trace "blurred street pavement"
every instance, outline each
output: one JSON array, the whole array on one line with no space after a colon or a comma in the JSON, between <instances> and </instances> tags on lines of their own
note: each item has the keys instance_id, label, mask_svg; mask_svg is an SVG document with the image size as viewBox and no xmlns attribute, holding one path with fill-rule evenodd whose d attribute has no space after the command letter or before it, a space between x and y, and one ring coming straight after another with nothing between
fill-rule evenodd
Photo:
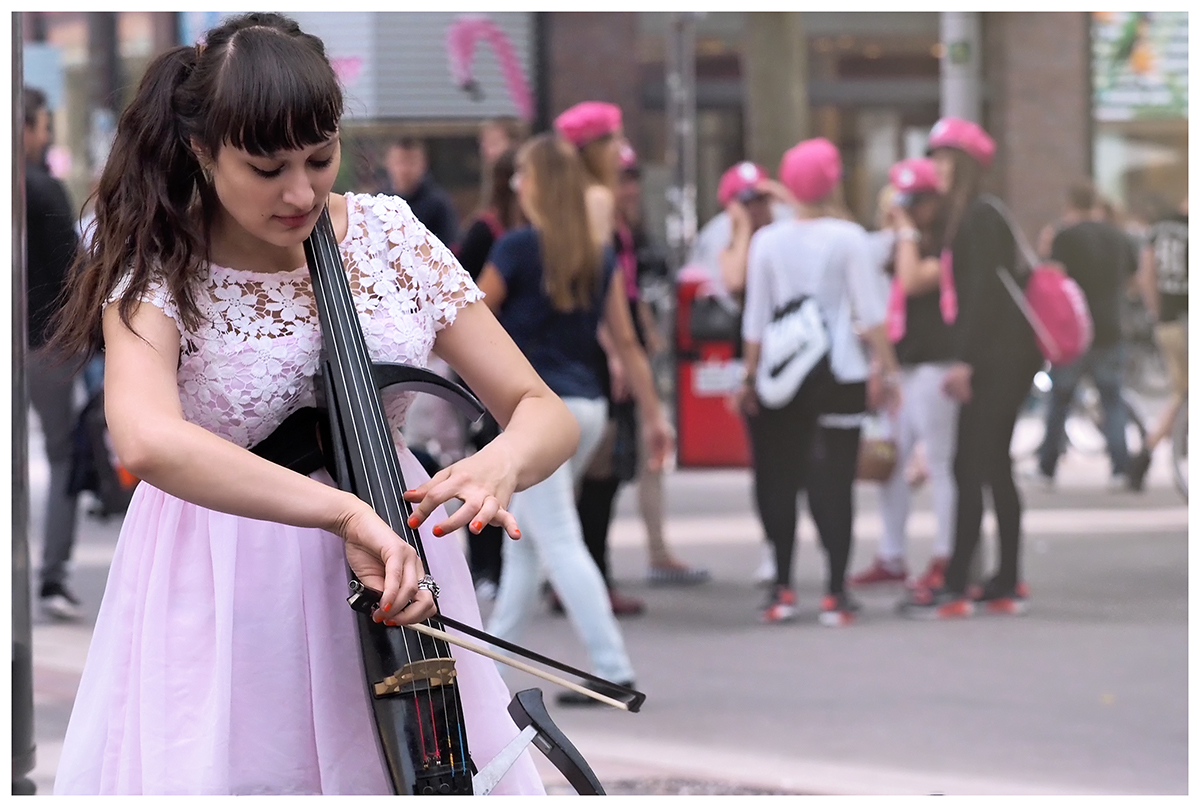
<instances>
[{"instance_id":1,"label":"blurred street pavement","mask_svg":"<svg viewBox=\"0 0 1200 807\"><path fill-rule=\"evenodd\" d=\"M1188 565L1186 504L1171 485L1164 445L1142 494L1106 491L1107 461L1101 456L1066 455L1054 492L1025 482L1024 571L1032 591L1030 613L1022 617L981 617L949 624L906 621L893 613L901 588L859 591L864 607L859 623L846 629L826 629L815 621L825 567L810 519L803 519L795 569L801 613L798 622L767 627L757 620L765 593L752 582L763 544L747 470L677 470L666 477L667 539L681 557L711 569L713 581L690 589L647 586L644 536L632 487L623 489L611 538L614 572L622 592L646 599L647 613L621 621L647 703L638 715L604 708L566 710L553 705L554 687L520 672L508 677L513 690L541 685L553 715L612 794L934 794L1183 794L1188 792ZM72 580L89 614L80 625L51 622L34 610L33 641L38 794L48 794L120 523L83 515ZM573 665L587 666L583 650L566 620L540 610L524 643ZM874 486L860 485L852 573L871 561L881 530ZM46 470L35 419L31 424L31 554L36 568ZM934 524L926 488L918 493L911 522L911 564L921 569L928 557ZM535 752L551 793L571 792L562 777Z\"/></svg>"}]
</instances>

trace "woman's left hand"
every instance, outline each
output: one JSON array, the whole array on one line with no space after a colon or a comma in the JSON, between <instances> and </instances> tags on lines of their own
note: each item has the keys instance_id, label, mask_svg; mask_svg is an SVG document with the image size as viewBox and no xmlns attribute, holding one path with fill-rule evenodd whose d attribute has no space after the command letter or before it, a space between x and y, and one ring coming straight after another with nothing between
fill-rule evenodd
<instances>
[{"instance_id":1,"label":"woman's left hand","mask_svg":"<svg viewBox=\"0 0 1200 807\"><path fill-rule=\"evenodd\" d=\"M675 449L675 433L673 427L664 416L660 416L648 422L644 421L642 430L644 446L648 457L647 468L651 471L659 471L664 469Z\"/></svg>"},{"instance_id":2,"label":"woman's left hand","mask_svg":"<svg viewBox=\"0 0 1200 807\"><path fill-rule=\"evenodd\" d=\"M466 526L477 535L488 523L500 526L514 539L519 539L520 533L515 519L507 508L515 488L515 476L500 437L479 451L441 470L425 483L404 493L404 499L414 505L409 527L418 528L437 507L453 499L459 499L463 504L444 521L434 525L433 534L440 537Z\"/></svg>"},{"instance_id":3,"label":"woman's left hand","mask_svg":"<svg viewBox=\"0 0 1200 807\"><path fill-rule=\"evenodd\" d=\"M953 399L962 403L968 403L972 397L972 387L971 383L972 369L970 365L964 362L957 362L947 370L942 383L943 392Z\"/></svg>"},{"instance_id":4,"label":"woman's left hand","mask_svg":"<svg viewBox=\"0 0 1200 807\"><path fill-rule=\"evenodd\" d=\"M872 411L886 411L893 414L899 409L901 398L899 380L895 374L888 374L874 368L868 376L867 385L867 410Z\"/></svg>"}]
</instances>

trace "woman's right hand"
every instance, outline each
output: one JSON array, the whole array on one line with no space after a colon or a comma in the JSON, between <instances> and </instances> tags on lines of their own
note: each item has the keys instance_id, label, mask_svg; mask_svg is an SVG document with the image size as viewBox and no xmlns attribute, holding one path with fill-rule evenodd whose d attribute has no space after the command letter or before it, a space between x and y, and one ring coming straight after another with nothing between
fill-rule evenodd
<instances>
[{"instance_id":1,"label":"woman's right hand","mask_svg":"<svg viewBox=\"0 0 1200 807\"><path fill-rule=\"evenodd\" d=\"M735 237L752 229L752 224L749 212L743 203L733 199L727 206L726 211L730 219L731 227L731 240Z\"/></svg>"},{"instance_id":2,"label":"woman's right hand","mask_svg":"<svg viewBox=\"0 0 1200 807\"><path fill-rule=\"evenodd\" d=\"M888 208L886 220L888 227L895 230L915 229L913 222L907 211L903 206L897 204L893 204Z\"/></svg>"},{"instance_id":3,"label":"woman's right hand","mask_svg":"<svg viewBox=\"0 0 1200 807\"><path fill-rule=\"evenodd\" d=\"M339 519L336 532L344 541L346 559L352 570L364 585L383 592L379 607L374 614L375 621L395 625L411 624L433 616L437 609L431 593L416 586L426 573L417 551L392 530L380 516L364 504L354 508Z\"/></svg>"},{"instance_id":4,"label":"woman's right hand","mask_svg":"<svg viewBox=\"0 0 1200 807\"><path fill-rule=\"evenodd\" d=\"M730 409L734 412L749 417L757 416L759 409L759 404L752 380L747 380L732 393L729 398Z\"/></svg>"},{"instance_id":5,"label":"woman's right hand","mask_svg":"<svg viewBox=\"0 0 1200 807\"><path fill-rule=\"evenodd\" d=\"M653 472L665 470L675 449L675 443L676 439L674 429L661 410L655 417L643 418L641 429L643 436L644 447L647 452L647 468Z\"/></svg>"}]
</instances>

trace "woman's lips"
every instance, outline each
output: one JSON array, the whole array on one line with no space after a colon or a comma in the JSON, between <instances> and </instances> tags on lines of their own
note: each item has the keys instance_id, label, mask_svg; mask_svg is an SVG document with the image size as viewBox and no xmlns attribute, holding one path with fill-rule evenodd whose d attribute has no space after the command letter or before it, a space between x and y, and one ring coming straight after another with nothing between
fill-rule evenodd
<instances>
[{"instance_id":1,"label":"woman's lips","mask_svg":"<svg viewBox=\"0 0 1200 807\"><path fill-rule=\"evenodd\" d=\"M287 227L292 228L303 226L311 216L313 211L308 212L297 216L276 216L274 217Z\"/></svg>"}]
</instances>

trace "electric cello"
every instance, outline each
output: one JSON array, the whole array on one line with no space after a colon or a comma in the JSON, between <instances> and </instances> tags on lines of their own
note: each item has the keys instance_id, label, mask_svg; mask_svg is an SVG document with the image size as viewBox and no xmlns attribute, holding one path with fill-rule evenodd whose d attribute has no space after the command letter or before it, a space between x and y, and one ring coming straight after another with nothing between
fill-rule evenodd
<instances>
[{"instance_id":1,"label":"electric cello","mask_svg":"<svg viewBox=\"0 0 1200 807\"><path fill-rule=\"evenodd\" d=\"M542 750L581 795L603 795L603 788L577 750L552 722L536 688L517 693L507 709L522 732L481 770L470 757L455 664L449 644L461 646L628 711L638 712L645 695L554 661L440 614L423 622L397 629L374 621L370 616L381 594L366 587L350 571L348 603L356 610L361 652L381 748L396 793L418 795L488 794L530 743ZM304 410L292 416L320 429L321 445L306 458L298 458L314 441L275 440L275 450L289 456L288 467L310 471L325 464L340 488L358 495L417 551L425 567L429 568L418 530L408 527L411 506L402 498L405 487L379 390L388 387L437 394L476 419L485 411L476 398L460 386L426 370L404 365L371 362L327 208L304 245L322 332L322 354L317 389L320 411ZM447 627L603 687L605 695L445 632ZM270 456L269 438L255 450Z\"/></svg>"}]
</instances>

